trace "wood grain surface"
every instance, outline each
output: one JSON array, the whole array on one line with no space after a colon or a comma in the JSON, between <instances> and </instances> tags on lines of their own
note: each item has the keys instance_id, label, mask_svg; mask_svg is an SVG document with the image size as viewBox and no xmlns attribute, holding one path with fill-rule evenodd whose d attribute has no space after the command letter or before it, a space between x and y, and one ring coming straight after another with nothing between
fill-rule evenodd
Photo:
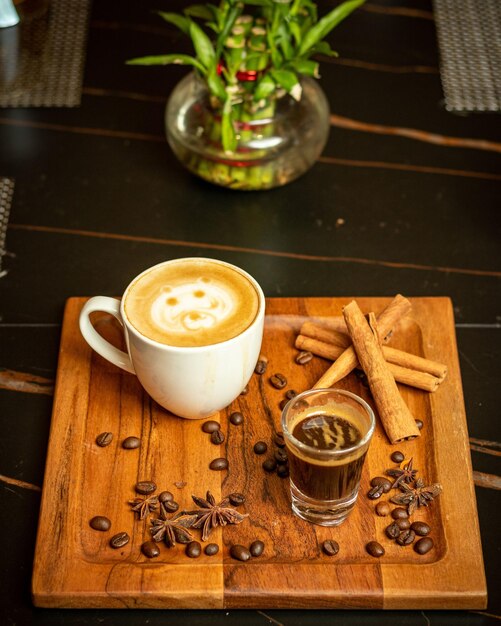
<instances>
[{"instance_id":1,"label":"wood grain surface","mask_svg":"<svg viewBox=\"0 0 501 626\"><path fill-rule=\"evenodd\" d=\"M300 391L310 388L330 364L318 357L305 366L295 364L294 339L302 323L310 316L338 315L351 298L268 298L263 352L270 361L265 375L252 375L248 395L242 395L219 417L226 439L220 451L201 430L201 423L174 417L150 400L134 377L116 368L91 351L78 332L78 316L85 298L70 298L65 311L32 583L33 602L40 607L266 608L485 608L486 588L451 302L446 298L412 298L413 314L401 322L390 345L447 364L450 374L434 395L401 386L401 392L412 413L424 421L421 438L392 447L378 424L364 470L358 504L349 519L337 530L313 526L291 514L287 480L263 473L262 460L251 448L257 440L267 441L271 450L274 431L279 430L280 402L285 394L269 385L268 377L278 371L288 378L288 388ZM127 504L137 480L153 479L160 489L172 490L182 508L191 508L191 494L204 495L209 488L217 499L238 490L248 498L241 511L250 515L241 525L218 530L210 537L222 547L217 556L188 560L182 547L162 548L159 558L148 560L140 552L140 544L149 537L147 521L136 521ZM384 538L384 529L390 522L373 514L375 503L366 498L369 480L392 465L388 455L398 447L415 465L426 482L442 482L443 493L430 509L420 510L412 517L431 524L435 548L423 557ZM248 545L257 538L267 544L263 556L239 564L228 555L232 543ZM121 331L104 316L95 320L99 331L119 344ZM336 385L355 392L371 402L370 396L353 373ZM107 515L113 523L109 532L99 534L87 524L94 515ZM389 302L389 298L357 298L362 310L379 312ZM132 541L121 550L113 550L107 545L111 535L127 530ZM385 546L386 555L378 561L366 553L365 544L375 538ZM341 545L338 557L330 558L321 553L320 543L331 537ZM211 459L225 455L230 463L228 473L208 470ZM94 440L103 430L115 433L112 445L99 449ZM124 451L119 443L130 434L141 438L141 448ZM230 425L228 415L238 409L246 418L241 426ZM180 489L173 484L181 480L187 484Z\"/></svg>"}]
</instances>

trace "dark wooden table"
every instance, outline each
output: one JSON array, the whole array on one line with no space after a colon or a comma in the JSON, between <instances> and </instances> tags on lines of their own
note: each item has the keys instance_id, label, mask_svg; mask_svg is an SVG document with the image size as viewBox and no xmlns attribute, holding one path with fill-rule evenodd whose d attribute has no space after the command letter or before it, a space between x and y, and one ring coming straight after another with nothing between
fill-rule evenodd
<instances>
[{"instance_id":1,"label":"dark wooden table","mask_svg":"<svg viewBox=\"0 0 501 626\"><path fill-rule=\"evenodd\" d=\"M428 0L373 0L336 31L331 39L341 58L323 65L322 83L331 104L333 129L321 159L307 175L286 187L262 193L229 192L198 181L179 166L164 140L163 119L165 100L185 69L125 67L124 61L132 56L176 51L186 46L179 34L151 13L150 8L177 9L185 3L169 0L130 2L95 0L90 23L82 106L70 109L5 109L0 111L0 174L16 180L3 266L8 273L0 279L0 604L3 624L165 624L283 624L287 625L384 623L393 624L486 624L501 619L499 536L500 489L499 362L501 332L499 243L500 229L499 208L501 133L499 117L492 114L453 115L444 109L432 6ZM398 292L411 296L451 296L454 305L490 604L485 612L399 612L383 614L352 611L181 611L71 611L34 609L29 598L31 567L52 406L51 384L55 376L63 306L70 295L119 294L134 275L161 260L193 255L211 256L237 264L255 276L268 296L392 295Z\"/></svg>"}]
</instances>

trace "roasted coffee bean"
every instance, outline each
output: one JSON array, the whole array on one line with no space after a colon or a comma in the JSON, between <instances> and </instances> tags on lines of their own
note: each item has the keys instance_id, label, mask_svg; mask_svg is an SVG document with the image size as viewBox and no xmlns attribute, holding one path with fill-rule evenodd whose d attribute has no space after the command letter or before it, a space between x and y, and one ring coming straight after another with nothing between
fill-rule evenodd
<instances>
[{"instance_id":1,"label":"roasted coffee bean","mask_svg":"<svg viewBox=\"0 0 501 626\"><path fill-rule=\"evenodd\" d=\"M209 465L210 470L219 471L226 470L228 467L228 462L226 458L215 458Z\"/></svg>"},{"instance_id":2,"label":"roasted coffee bean","mask_svg":"<svg viewBox=\"0 0 501 626\"><path fill-rule=\"evenodd\" d=\"M285 398L279 402L279 409L283 411L289 402L289 400Z\"/></svg>"},{"instance_id":3,"label":"roasted coffee bean","mask_svg":"<svg viewBox=\"0 0 501 626\"><path fill-rule=\"evenodd\" d=\"M384 489L382 485L376 485L370 489L367 495L369 499L373 500L378 499L383 495L384 491Z\"/></svg>"},{"instance_id":4,"label":"roasted coffee bean","mask_svg":"<svg viewBox=\"0 0 501 626\"><path fill-rule=\"evenodd\" d=\"M267 368L268 363L268 359L265 357L261 355L258 360L254 370L256 374L261 375L265 373Z\"/></svg>"},{"instance_id":5,"label":"roasted coffee bean","mask_svg":"<svg viewBox=\"0 0 501 626\"><path fill-rule=\"evenodd\" d=\"M244 494L237 492L235 492L229 495L229 497L230 503L234 506L239 506L243 504L244 504L246 499Z\"/></svg>"},{"instance_id":6,"label":"roasted coffee bean","mask_svg":"<svg viewBox=\"0 0 501 626\"><path fill-rule=\"evenodd\" d=\"M111 522L108 517L102 516L95 516L89 521L89 525L95 530L102 531L108 531L111 526Z\"/></svg>"},{"instance_id":7,"label":"roasted coffee bean","mask_svg":"<svg viewBox=\"0 0 501 626\"><path fill-rule=\"evenodd\" d=\"M273 387L277 389L281 389L285 388L287 384L287 380L285 376L280 373L275 373L275 374L271 376L269 380Z\"/></svg>"},{"instance_id":8,"label":"roasted coffee bean","mask_svg":"<svg viewBox=\"0 0 501 626\"><path fill-rule=\"evenodd\" d=\"M111 538L109 542L110 546L114 549L118 549L124 546L129 543L130 537L127 532L121 532L116 534Z\"/></svg>"},{"instance_id":9,"label":"roasted coffee bean","mask_svg":"<svg viewBox=\"0 0 501 626\"><path fill-rule=\"evenodd\" d=\"M172 501L174 498L173 494L169 491L162 491L158 496L159 501L160 503L164 503Z\"/></svg>"},{"instance_id":10,"label":"roasted coffee bean","mask_svg":"<svg viewBox=\"0 0 501 626\"><path fill-rule=\"evenodd\" d=\"M218 445L222 444L225 440L225 436L223 432L221 430L217 430L213 432L212 432L210 436L210 439L213 444Z\"/></svg>"},{"instance_id":11,"label":"roasted coffee bean","mask_svg":"<svg viewBox=\"0 0 501 626\"><path fill-rule=\"evenodd\" d=\"M265 454L268 448L267 444L263 441L259 441L254 444L253 451L258 455Z\"/></svg>"},{"instance_id":12,"label":"roasted coffee bean","mask_svg":"<svg viewBox=\"0 0 501 626\"><path fill-rule=\"evenodd\" d=\"M279 477L282 478L287 478L289 475L289 469L287 465L278 465L276 472Z\"/></svg>"},{"instance_id":13,"label":"roasted coffee bean","mask_svg":"<svg viewBox=\"0 0 501 626\"><path fill-rule=\"evenodd\" d=\"M150 558L154 558L159 556L160 550L157 544L153 541L145 541L141 546L141 550L146 557Z\"/></svg>"},{"instance_id":14,"label":"roasted coffee bean","mask_svg":"<svg viewBox=\"0 0 501 626\"><path fill-rule=\"evenodd\" d=\"M135 491L140 494L145 495L151 494L155 491L157 487L155 483L151 481L142 481L135 484Z\"/></svg>"},{"instance_id":15,"label":"roasted coffee bean","mask_svg":"<svg viewBox=\"0 0 501 626\"><path fill-rule=\"evenodd\" d=\"M233 412L230 416L230 422L234 425L238 425L242 424L243 420L243 416L242 413L238 412Z\"/></svg>"},{"instance_id":16,"label":"roasted coffee bean","mask_svg":"<svg viewBox=\"0 0 501 626\"><path fill-rule=\"evenodd\" d=\"M370 541L372 542L367 543L365 547L366 547L366 550L370 555L374 557L379 558L385 554L385 551L383 547L380 543L375 541Z\"/></svg>"},{"instance_id":17,"label":"roasted coffee bean","mask_svg":"<svg viewBox=\"0 0 501 626\"><path fill-rule=\"evenodd\" d=\"M381 486L383 489L383 493L388 493L391 489L392 482L387 479L388 478L377 476L379 477L374 477L370 482L371 487Z\"/></svg>"},{"instance_id":18,"label":"roasted coffee bean","mask_svg":"<svg viewBox=\"0 0 501 626\"><path fill-rule=\"evenodd\" d=\"M187 544L185 550L185 554L190 558L197 558L201 555L202 547L201 549L201 544L197 541L191 541L191 542Z\"/></svg>"},{"instance_id":19,"label":"roasted coffee bean","mask_svg":"<svg viewBox=\"0 0 501 626\"><path fill-rule=\"evenodd\" d=\"M231 557L237 560L242 561L247 561L251 558L251 554L248 549L244 546L239 544L233 544L230 549L230 553Z\"/></svg>"},{"instance_id":20,"label":"roasted coffee bean","mask_svg":"<svg viewBox=\"0 0 501 626\"><path fill-rule=\"evenodd\" d=\"M416 535L415 535L414 531L413 531L409 529L401 532L399 536L396 540L397 543L402 546L406 546L412 544L414 541Z\"/></svg>"},{"instance_id":21,"label":"roasted coffee bean","mask_svg":"<svg viewBox=\"0 0 501 626\"><path fill-rule=\"evenodd\" d=\"M254 540L256 541L252 542L249 548L250 553L253 557L257 557L261 556L264 550L265 546L264 542L263 542L259 540Z\"/></svg>"},{"instance_id":22,"label":"roasted coffee bean","mask_svg":"<svg viewBox=\"0 0 501 626\"><path fill-rule=\"evenodd\" d=\"M422 420L418 419L416 419L415 422L418 429L420 430L422 429L424 425Z\"/></svg>"},{"instance_id":23,"label":"roasted coffee bean","mask_svg":"<svg viewBox=\"0 0 501 626\"><path fill-rule=\"evenodd\" d=\"M290 400L297 396L297 392L295 390L291 389L285 392L285 398L288 400Z\"/></svg>"},{"instance_id":24,"label":"roasted coffee bean","mask_svg":"<svg viewBox=\"0 0 501 626\"><path fill-rule=\"evenodd\" d=\"M396 539L400 534L402 532L396 522L392 522L389 526L386 527L385 532L388 538L392 539Z\"/></svg>"},{"instance_id":25,"label":"roasted coffee bean","mask_svg":"<svg viewBox=\"0 0 501 626\"><path fill-rule=\"evenodd\" d=\"M208 543L204 550L204 551L207 556L212 556L218 553L219 552L219 548L218 544L212 543Z\"/></svg>"},{"instance_id":26,"label":"roasted coffee bean","mask_svg":"<svg viewBox=\"0 0 501 626\"><path fill-rule=\"evenodd\" d=\"M403 453L399 451L396 451L392 453L390 457L392 461L399 464L403 461L405 457Z\"/></svg>"},{"instance_id":27,"label":"roasted coffee bean","mask_svg":"<svg viewBox=\"0 0 501 626\"><path fill-rule=\"evenodd\" d=\"M122 447L125 449L137 449L140 445L140 439L134 436L129 436L131 437L128 437L122 441Z\"/></svg>"},{"instance_id":28,"label":"roasted coffee bean","mask_svg":"<svg viewBox=\"0 0 501 626\"><path fill-rule=\"evenodd\" d=\"M402 531L404 530L408 530L410 528L411 524L409 519L407 518L400 518L396 520L395 521L395 522Z\"/></svg>"},{"instance_id":29,"label":"roasted coffee bean","mask_svg":"<svg viewBox=\"0 0 501 626\"><path fill-rule=\"evenodd\" d=\"M409 517L408 513L406 509L402 507L396 507L391 513L392 518L396 520L398 519L407 518Z\"/></svg>"},{"instance_id":30,"label":"roasted coffee bean","mask_svg":"<svg viewBox=\"0 0 501 626\"><path fill-rule=\"evenodd\" d=\"M288 463L288 458L287 454L285 450L281 448L279 448L274 452L275 459L279 465Z\"/></svg>"},{"instance_id":31,"label":"roasted coffee bean","mask_svg":"<svg viewBox=\"0 0 501 626\"><path fill-rule=\"evenodd\" d=\"M105 447L109 445L111 442L113 438L113 434L110 432L103 432L97 436L95 441L97 445L101 447Z\"/></svg>"},{"instance_id":32,"label":"roasted coffee bean","mask_svg":"<svg viewBox=\"0 0 501 626\"><path fill-rule=\"evenodd\" d=\"M432 538L428 537L424 537L415 542L414 549L418 554L423 555L430 551L434 545Z\"/></svg>"},{"instance_id":33,"label":"roasted coffee bean","mask_svg":"<svg viewBox=\"0 0 501 626\"><path fill-rule=\"evenodd\" d=\"M275 445L280 448L285 448L285 441L283 435L277 434L276 436L275 434L274 441Z\"/></svg>"},{"instance_id":34,"label":"roasted coffee bean","mask_svg":"<svg viewBox=\"0 0 501 626\"><path fill-rule=\"evenodd\" d=\"M304 365L311 361L313 357L312 353L308 351L301 351L296 355L295 360L296 364Z\"/></svg>"},{"instance_id":35,"label":"roasted coffee bean","mask_svg":"<svg viewBox=\"0 0 501 626\"><path fill-rule=\"evenodd\" d=\"M170 513L176 512L179 508L179 504L172 500L170 501L166 501L161 503L161 506L164 511Z\"/></svg>"},{"instance_id":36,"label":"roasted coffee bean","mask_svg":"<svg viewBox=\"0 0 501 626\"><path fill-rule=\"evenodd\" d=\"M249 391L249 387L247 384L242 390L240 393L240 395L247 395Z\"/></svg>"},{"instance_id":37,"label":"roasted coffee bean","mask_svg":"<svg viewBox=\"0 0 501 626\"><path fill-rule=\"evenodd\" d=\"M416 521L411 524L410 528L418 535L423 537L429 534L431 530L430 526L426 523L422 521Z\"/></svg>"},{"instance_id":38,"label":"roasted coffee bean","mask_svg":"<svg viewBox=\"0 0 501 626\"><path fill-rule=\"evenodd\" d=\"M277 466L275 459L270 458L265 460L262 464L263 469L267 472L269 473L274 472Z\"/></svg>"},{"instance_id":39,"label":"roasted coffee bean","mask_svg":"<svg viewBox=\"0 0 501 626\"><path fill-rule=\"evenodd\" d=\"M325 540L322 544L322 549L324 553L328 556L334 556L338 554L339 550L339 544L334 540Z\"/></svg>"},{"instance_id":40,"label":"roasted coffee bean","mask_svg":"<svg viewBox=\"0 0 501 626\"><path fill-rule=\"evenodd\" d=\"M203 432L210 434L219 430L221 425L217 422L213 420L207 420L201 427Z\"/></svg>"},{"instance_id":41,"label":"roasted coffee bean","mask_svg":"<svg viewBox=\"0 0 501 626\"><path fill-rule=\"evenodd\" d=\"M391 508L388 502L380 502L376 505L375 510L377 515L383 517L389 515Z\"/></svg>"}]
</instances>

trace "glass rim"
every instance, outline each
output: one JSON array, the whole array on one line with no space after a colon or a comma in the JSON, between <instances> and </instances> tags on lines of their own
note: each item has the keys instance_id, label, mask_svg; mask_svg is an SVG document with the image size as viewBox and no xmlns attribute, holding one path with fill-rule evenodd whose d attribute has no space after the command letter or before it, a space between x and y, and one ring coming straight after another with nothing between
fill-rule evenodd
<instances>
[{"instance_id":1,"label":"glass rim","mask_svg":"<svg viewBox=\"0 0 501 626\"><path fill-rule=\"evenodd\" d=\"M347 390L336 388L319 388L317 389L309 389L299 394L293 398L287 403L282 411L281 419L282 429L286 438L290 439L294 446L303 451L308 453L312 453L316 456L331 458L338 456L344 456L356 451L369 442L374 432L376 423L374 412L368 403L359 396ZM370 426L367 432L364 436L356 445L340 450L320 450L312 446L310 446L300 441L290 432L286 422L286 417L289 407L293 402L314 394L324 392L333 392L350 397L363 407L366 411L370 420Z\"/></svg>"}]
</instances>

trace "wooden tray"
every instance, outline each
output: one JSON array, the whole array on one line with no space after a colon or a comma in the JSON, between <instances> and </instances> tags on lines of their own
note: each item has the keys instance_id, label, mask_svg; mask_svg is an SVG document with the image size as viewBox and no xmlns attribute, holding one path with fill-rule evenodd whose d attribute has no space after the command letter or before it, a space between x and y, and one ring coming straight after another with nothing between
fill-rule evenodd
<instances>
[{"instance_id":1,"label":"wooden tray","mask_svg":"<svg viewBox=\"0 0 501 626\"><path fill-rule=\"evenodd\" d=\"M71 298L66 305L32 582L34 604L45 607L269 608L485 608L486 588L451 302L446 298L413 298L413 316L402 321L391 345L446 363L449 376L434 395L401 386L402 393L412 412L425 423L421 438L398 446L419 470L425 481L443 483L443 493L428 511L420 509L413 517L430 522L435 548L423 557L384 538L388 518L378 518L373 511L375 504L366 498L369 480L392 465L388 457L393 450L379 426L370 447L357 508L343 525L335 530L311 525L291 515L287 480L265 473L251 447L256 440L272 441L272 432L279 428L279 403L285 394L269 385L268 376L281 371L296 392L309 388L330 364L318 357L305 366L294 364L294 337L307 316L339 315L348 298L268 299L263 353L270 359L267 374L251 378L249 394L240 397L220 417L226 440L220 451L201 430L201 423L173 417L148 398L134 377L107 363L87 346L78 329L78 317L85 298ZM160 489L170 489L182 507L192 507L190 494L203 496L209 488L217 499L237 490L248 496L244 508L251 516L240 525L216 530L210 538L222 547L217 556L188 559L182 546L162 550L160 557L149 561L140 552L140 544L148 538L149 522L135 521L126 501L134 496L133 484L144 479L155 479ZM232 542L247 545L258 537L266 543L265 554L246 563L234 562L227 553ZM105 534L91 530L87 522L99 513L112 519L112 529ZM131 535L131 542L121 550L112 550L107 543L112 534L125 530ZM354 373L337 385L371 400ZM336 558L324 556L318 546L326 538L335 538L342 548ZM363 310L379 312L390 300L385 298L357 298ZM367 554L363 546L374 538L386 547L386 555L378 561ZM103 316L97 322L102 333L120 343L120 330ZM209 471L210 460L225 455L229 461L229 472ZM130 434L141 437L141 449L126 451L119 443ZM95 444L96 435L103 431L114 432L113 444L103 449ZM228 424L227 415L237 409L246 417L241 427ZM186 481L180 490L173 483Z\"/></svg>"}]
</instances>

